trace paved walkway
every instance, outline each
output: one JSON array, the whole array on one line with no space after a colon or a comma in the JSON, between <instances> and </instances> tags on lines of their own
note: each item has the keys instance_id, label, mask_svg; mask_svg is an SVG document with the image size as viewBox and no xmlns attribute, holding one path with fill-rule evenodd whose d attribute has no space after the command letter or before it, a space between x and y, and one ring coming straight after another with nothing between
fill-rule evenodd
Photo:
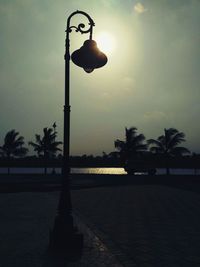
<instances>
[{"instance_id":1,"label":"paved walkway","mask_svg":"<svg viewBox=\"0 0 200 267\"><path fill-rule=\"evenodd\" d=\"M40 192L42 193L34 192L35 193L28 192L26 193L0 193L0 213L1 219L0 230L0 267L81 267L121 267L114 257L94 234L79 219L78 222L79 227L84 234L85 244L81 260L74 262L68 262L63 256L55 257L47 253L47 249L49 240L49 230L53 225L59 193L55 192Z\"/></svg>"},{"instance_id":2,"label":"paved walkway","mask_svg":"<svg viewBox=\"0 0 200 267\"><path fill-rule=\"evenodd\" d=\"M59 193L53 192L0 193L0 214L1 218L0 239L0 267L80 267L118 267L122 266L133 267L137 266L146 267L200 267L200 194L185 190L156 185L128 185L130 186L107 187L77 190L73 190L72 194L74 210L79 217L79 226L85 235L85 245L82 259L77 262L69 263L63 258L51 257L47 252L49 230L53 225Z\"/></svg>"},{"instance_id":3,"label":"paved walkway","mask_svg":"<svg viewBox=\"0 0 200 267\"><path fill-rule=\"evenodd\" d=\"M163 267L167 266L172 267L195 267L200 266L200 195L193 192L164 186L154 185L128 185L130 186L108 187L104 188L88 189L73 191L73 200L74 206L80 213L84 215L85 219L93 230L102 237L103 242L115 253L118 258L125 266L158 267Z\"/></svg>"}]
</instances>

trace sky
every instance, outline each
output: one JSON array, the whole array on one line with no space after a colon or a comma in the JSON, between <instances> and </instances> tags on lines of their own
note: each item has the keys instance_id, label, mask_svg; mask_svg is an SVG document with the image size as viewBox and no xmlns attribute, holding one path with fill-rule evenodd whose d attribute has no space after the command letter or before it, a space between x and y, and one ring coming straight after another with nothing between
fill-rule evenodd
<instances>
[{"instance_id":1,"label":"sky","mask_svg":"<svg viewBox=\"0 0 200 267\"><path fill-rule=\"evenodd\" d=\"M114 42L108 55L108 62L105 66L88 74L71 62L70 94L71 116L71 155L77 155L88 154L101 155L103 151L107 153L115 150L113 142L117 139L125 140L125 127L137 127L139 133L143 133L147 139L156 138L164 132L164 128L173 127L185 133L186 139L184 146L195 152L200 153L200 122L199 118L200 110L200 34L199 30L200 20L200 0L195 0L89 0L0 0L0 145L5 135L10 129L16 129L25 139L26 144L35 140L35 134L42 134L43 127L52 127L53 123L57 122L58 140L62 142L63 134L64 75L65 32L67 17L76 10L85 11L91 16L95 23L93 38L97 38L101 32L106 32ZM89 35L72 32L70 36L70 52L80 48ZM74 26L82 22L87 25L87 21L82 15L76 15L71 22Z\"/></svg>"}]
</instances>

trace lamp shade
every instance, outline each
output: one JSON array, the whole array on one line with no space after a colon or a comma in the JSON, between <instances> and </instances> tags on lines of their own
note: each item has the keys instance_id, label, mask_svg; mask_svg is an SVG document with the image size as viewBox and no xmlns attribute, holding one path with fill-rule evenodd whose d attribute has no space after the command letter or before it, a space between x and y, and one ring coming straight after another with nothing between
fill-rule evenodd
<instances>
[{"instance_id":1,"label":"lamp shade","mask_svg":"<svg viewBox=\"0 0 200 267\"><path fill-rule=\"evenodd\" d=\"M106 55L99 50L97 46L97 43L93 40L86 40L81 48L73 52L71 56L73 63L82 68L88 73L92 72L94 69L102 67L107 63L107 59Z\"/></svg>"}]
</instances>

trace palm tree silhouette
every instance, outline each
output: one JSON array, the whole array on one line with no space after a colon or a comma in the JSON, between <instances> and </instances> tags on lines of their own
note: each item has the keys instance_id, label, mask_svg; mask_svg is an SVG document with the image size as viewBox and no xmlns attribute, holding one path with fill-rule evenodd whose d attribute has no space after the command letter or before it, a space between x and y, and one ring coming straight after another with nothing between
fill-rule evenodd
<instances>
[{"instance_id":1,"label":"palm tree silhouette","mask_svg":"<svg viewBox=\"0 0 200 267\"><path fill-rule=\"evenodd\" d=\"M11 130L5 135L4 142L3 146L0 146L0 150L1 156L5 157L5 158L9 159L12 157L21 157L26 155L28 151L28 149L22 145L24 145L24 138L23 136L19 136L19 132L15 132L17 131L13 129L14 130ZM10 173L10 168L8 168L8 173Z\"/></svg>"},{"instance_id":2,"label":"palm tree silhouette","mask_svg":"<svg viewBox=\"0 0 200 267\"><path fill-rule=\"evenodd\" d=\"M150 146L150 150L151 152L164 155L166 162L166 174L170 174L169 165L169 158L189 153L191 152L188 149L184 147L178 146L179 144L185 141L185 135L183 132L179 132L177 129L173 128L168 128L170 129L164 129L164 135L159 136L157 139L158 140L152 139L147 140L148 145Z\"/></svg>"},{"instance_id":3,"label":"palm tree silhouette","mask_svg":"<svg viewBox=\"0 0 200 267\"><path fill-rule=\"evenodd\" d=\"M118 139L114 142L115 147L119 152L122 162L125 163L126 161L126 160L131 158L136 157L147 149L147 145L143 142L145 141L145 137L143 134L139 134L137 133L137 129L136 127L133 127L129 128L125 128L125 141L122 141Z\"/></svg>"},{"instance_id":4,"label":"palm tree silhouette","mask_svg":"<svg viewBox=\"0 0 200 267\"><path fill-rule=\"evenodd\" d=\"M37 152L39 158L40 156L44 157L44 159L48 159L53 157L55 156L57 151L61 151L61 150L58 146L62 144L62 142L56 141L57 132L51 128L47 128L47 127L43 129L43 137L37 134L35 136L36 142L34 142L30 141L29 144L30 145L33 147L35 152ZM47 172L47 167L45 167L45 175Z\"/></svg>"}]
</instances>

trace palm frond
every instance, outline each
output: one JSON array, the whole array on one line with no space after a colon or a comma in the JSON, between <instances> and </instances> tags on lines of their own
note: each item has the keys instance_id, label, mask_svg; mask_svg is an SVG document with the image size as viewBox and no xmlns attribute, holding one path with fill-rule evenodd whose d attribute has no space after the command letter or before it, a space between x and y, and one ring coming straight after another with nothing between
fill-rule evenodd
<instances>
[{"instance_id":1,"label":"palm frond","mask_svg":"<svg viewBox=\"0 0 200 267\"><path fill-rule=\"evenodd\" d=\"M43 136L41 137L40 135L36 134L35 136L36 142L29 142L29 145L33 146L34 150L35 151L40 155L42 155L47 158L56 154L56 152L61 151L63 150L58 147L59 146L63 143L59 141L56 141L57 134L58 133L51 128L44 127L46 128L43 128Z\"/></svg>"},{"instance_id":2,"label":"palm frond","mask_svg":"<svg viewBox=\"0 0 200 267\"><path fill-rule=\"evenodd\" d=\"M19 132L18 132L13 129L14 130L11 130L6 134L4 139L4 143L2 147L2 153L7 156L9 157L12 156L18 156L18 151L25 151L23 152L24 154L26 150L27 149L23 147L24 143L24 138L23 136L19 136Z\"/></svg>"},{"instance_id":3,"label":"palm frond","mask_svg":"<svg viewBox=\"0 0 200 267\"><path fill-rule=\"evenodd\" d=\"M126 142L129 143L135 138L137 132L137 128L136 127L132 127L130 128L125 128L125 130Z\"/></svg>"},{"instance_id":4,"label":"palm frond","mask_svg":"<svg viewBox=\"0 0 200 267\"><path fill-rule=\"evenodd\" d=\"M150 148L150 151L154 153L164 153L165 151L165 144L163 144L163 141L161 137L159 137L160 140L151 139L147 140L147 143Z\"/></svg>"},{"instance_id":5,"label":"palm frond","mask_svg":"<svg viewBox=\"0 0 200 267\"><path fill-rule=\"evenodd\" d=\"M118 139L114 142L115 148L117 148L119 150L123 150L125 146L125 142Z\"/></svg>"},{"instance_id":6,"label":"palm frond","mask_svg":"<svg viewBox=\"0 0 200 267\"><path fill-rule=\"evenodd\" d=\"M173 148L180 144L181 143L185 141L184 136L185 138L185 134L181 132L176 133L173 137L172 135L171 139L168 144L168 147L172 149Z\"/></svg>"},{"instance_id":7,"label":"palm frond","mask_svg":"<svg viewBox=\"0 0 200 267\"><path fill-rule=\"evenodd\" d=\"M163 154L163 149L159 147L153 146L155 147L150 147L150 152L158 154Z\"/></svg>"},{"instance_id":8,"label":"palm frond","mask_svg":"<svg viewBox=\"0 0 200 267\"><path fill-rule=\"evenodd\" d=\"M119 152L121 159L126 160L134 156L136 156L140 154L142 152L146 151L147 147L147 144L143 141L145 141L145 136L142 134L138 134L137 132L137 128L135 127L127 128L126 126L125 131L125 141L122 141L118 139L114 142L115 147Z\"/></svg>"},{"instance_id":9,"label":"palm frond","mask_svg":"<svg viewBox=\"0 0 200 267\"><path fill-rule=\"evenodd\" d=\"M15 149L14 153L15 155L16 156L21 157L26 155L28 151L28 149L24 147L19 148Z\"/></svg>"},{"instance_id":10,"label":"palm frond","mask_svg":"<svg viewBox=\"0 0 200 267\"><path fill-rule=\"evenodd\" d=\"M148 139L147 142L148 145L157 145L158 147L162 145L161 144L160 141L153 139Z\"/></svg>"},{"instance_id":11,"label":"palm frond","mask_svg":"<svg viewBox=\"0 0 200 267\"><path fill-rule=\"evenodd\" d=\"M183 147L174 147L176 148L172 148L174 149L170 151L171 155L176 156L187 154L190 154L190 152L187 148Z\"/></svg>"},{"instance_id":12,"label":"palm frond","mask_svg":"<svg viewBox=\"0 0 200 267\"><path fill-rule=\"evenodd\" d=\"M143 134L140 134L136 135L132 141L133 143L137 145L138 144L140 144L145 141L145 136Z\"/></svg>"},{"instance_id":13,"label":"palm frond","mask_svg":"<svg viewBox=\"0 0 200 267\"><path fill-rule=\"evenodd\" d=\"M177 129L173 128L168 128L170 129L164 129L164 135L159 136L157 139L158 140L151 139L147 140L147 142L150 147L150 151L156 153L161 153L171 155L175 154L175 153L180 155L182 153L188 153L188 150L182 147L177 147L179 144L185 141L185 135L183 132L179 132Z\"/></svg>"},{"instance_id":14,"label":"palm frond","mask_svg":"<svg viewBox=\"0 0 200 267\"><path fill-rule=\"evenodd\" d=\"M134 150L136 153L140 151L141 152L142 151L146 151L147 149L147 144L137 144L139 145L135 145Z\"/></svg>"}]
</instances>

